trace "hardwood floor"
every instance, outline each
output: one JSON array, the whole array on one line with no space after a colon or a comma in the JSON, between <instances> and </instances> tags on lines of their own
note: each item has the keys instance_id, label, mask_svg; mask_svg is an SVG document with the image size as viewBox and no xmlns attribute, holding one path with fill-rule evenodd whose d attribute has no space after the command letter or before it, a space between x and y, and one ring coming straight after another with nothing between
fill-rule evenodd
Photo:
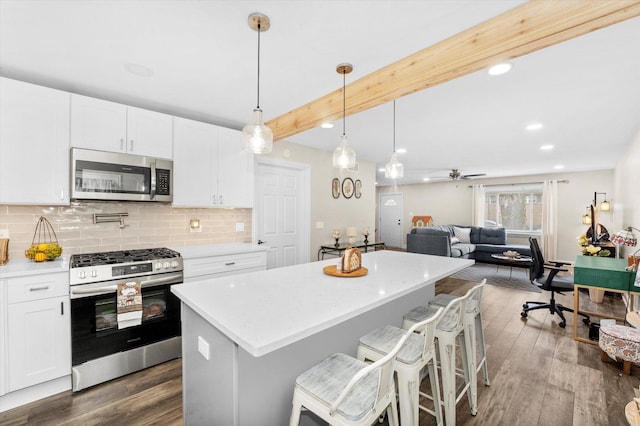
<instances>
[{"instance_id":1,"label":"hardwood floor","mask_svg":"<svg viewBox=\"0 0 640 426\"><path fill-rule=\"evenodd\" d=\"M567 315L567 329L558 328L558 318L543 310L532 312L526 322L520 319L521 305L527 300L547 300L550 294L544 292L539 294L487 285L483 297L483 319L491 386L485 387L480 375L478 393L478 416L470 416L467 400L463 398L457 406L457 425L625 425L624 406L635 396L639 385L640 367L633 366L631 376L623 376L618 365L601 362L597 346L576 342L572 338L572 314ZM182 425L181 390L181 360L176 360L73 394L69 391L0 414L1 425ZM588 294L581 294L582 306L595 310L615 309L621 311L624 307L620 298L606 296L603 305L589 307ZM436 285L436 292L463 294L472 284L460 284L460 280L444 280ZM558 295L558 302L572 305L572 294ZM421 418L421 426L436 424L431 416L424 414ZM588 328L581 324L581 331L585 336Z\"/></svg>"}]
</instances>

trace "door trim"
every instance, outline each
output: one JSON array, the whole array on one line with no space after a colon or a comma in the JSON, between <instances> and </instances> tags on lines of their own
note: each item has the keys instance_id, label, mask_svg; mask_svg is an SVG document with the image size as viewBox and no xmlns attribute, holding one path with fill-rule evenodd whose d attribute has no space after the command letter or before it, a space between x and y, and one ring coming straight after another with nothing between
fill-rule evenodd
<instances>
[{"instance_id":1,"label":"door trim","mask_svg":"<svg viewBox=\"0 0 640 426\"><path fill-rule=\"evenodd\" d=\"M311 175L311 164L295 162L271 157L259 156L255 155L254 160L255 179L257 180L258 170L259 165L265 165L280 168L293 169L302 172L302 181L300 186L298 195L302 201L301 209L299 217L300 226L298 243L300 246L298 257L298 263L308 263L311 257L310 250L310 223L311 205L310 201ZM257 243L257 216L261 213L258 209L259 203L254 202L254 209L252 217L252 240ZM254 199L257 200L259 195L257 192L259 186L256 180L254 183Z\"/></svg>"},{"instance_id":2,"label":"door trim","mask_svg":"<svg viewBox=\"0 0 640 426\"><path fill-rule=\"evenodd\" d=\"M400 216L401 220L401 225L399 228L401 246L399 248L406 249L406 242L404 236L405 225L404 224L404 199L403 192L378 192L378 229L381 231L381 197L390 195L395 196L402 196L402 203L400 206L401 212ZM386 246L390 245L385 241ZM379 239L381 239L381 235L379 235Z\"/></svg>"}]
</instances>

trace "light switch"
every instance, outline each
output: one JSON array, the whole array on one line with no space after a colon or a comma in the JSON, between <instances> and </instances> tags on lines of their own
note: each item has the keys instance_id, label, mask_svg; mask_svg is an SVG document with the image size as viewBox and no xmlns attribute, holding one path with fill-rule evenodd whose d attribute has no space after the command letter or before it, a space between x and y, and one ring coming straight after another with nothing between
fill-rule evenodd
<instances>
[{"instance_id":1,"label":"light switch","mask_svg":"<svg viewBox=\"0 0 640 426\"><path fill-rule=\"evenodd\" d=\"M236 223L236 232L244 232L244 223Z\"/></svg>"},{"instance_id":2,"label":"light switch","mask_svg":"<svg viewBox=\"0 0 640 426\"><path fill-rule=\"evenodd\" d=\"M211 359L210 358L209 344L208 343L203 337L199 336L198 337L198 352L207 360Z\"/></svg>"},{"instance_id":3,"label":"light switch","mask_svg":"<svg viewBox=\"0 0 640 426\"><path fill-rule=\"evenodd\" d=\"M316 229L324 229L324 223L323 221L320 221L316 222Z\"/></svg>"},{"instance_id":4,"label":"light switch","mask_svg":"<svg viewBox=\"0 0 640 426\"><path fill-rule=\"evenodd\" d=\"M0 238L9 238L9 230L7 229L0 229Z\"/></svg>"}]
</instances>

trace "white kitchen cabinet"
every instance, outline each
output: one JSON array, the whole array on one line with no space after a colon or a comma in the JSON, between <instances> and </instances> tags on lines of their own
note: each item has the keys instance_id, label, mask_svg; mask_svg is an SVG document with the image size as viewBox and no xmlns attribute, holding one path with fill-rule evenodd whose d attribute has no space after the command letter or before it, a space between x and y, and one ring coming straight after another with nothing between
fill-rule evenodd
<instances>
[{"instance_id":1,"label":"white kitchen cabinet","mask_svg":"<svg viewBox=\"0 0 640 426\"><path fill-rule=\"evenodd\" d=\"M26 204L69 205L69 113L70 97L69 93L0 77L0 204Z\"/></svg>"},{"instance_id":2,"label":"white kitchen cabinet","mask_svg":"<svg viewBox=\"0 0 640 426\"><path fill-rule=\"evenodd\" d=\"M8 381L7 392L12 392L71 374L71 349L70 304L68 292L68 273L57 273L6 278L3 287L7 289L6 330L7 351L6 368Z\"/></svg>"},{"instance_id":3,"label":"white kitchen cabinet","mask_svg":"<svg viewBox=\"0 0 640 426\"><path fill-rule=\"evenodd\" d=\"M184 258L184 282L192 282L211 278L215 278L249 272L266 270L267 261L266 256L266 251L253 251L255 252L229 254L216 256L189 258Z\"/></svg>"},{"instance_id":4,"label":"white kitchen cabinet","mask_svg":"<svg viewBox=\"0 0 640 426\"><path fill-rule=\"evenodd\" d=\"M174 121L174 154L173 205L181 207L245 207L249 208L253 206L253 156L244 150L241 138L241 132L209 124L176 117Z\"/></svg>"},{"instance_id":5,"label":"white kitchen cabinet","mask_svg":"<svg viewBox=\"0 0 640 426\"><path fill-rule=\"evenodd\" d=\"M89 97L72 94L71 99L71 146L76 147L114 152L124 152L132 154L171 159L173 138L172 131L172 116L165 114Z\"/></svg>"}]
</instances>

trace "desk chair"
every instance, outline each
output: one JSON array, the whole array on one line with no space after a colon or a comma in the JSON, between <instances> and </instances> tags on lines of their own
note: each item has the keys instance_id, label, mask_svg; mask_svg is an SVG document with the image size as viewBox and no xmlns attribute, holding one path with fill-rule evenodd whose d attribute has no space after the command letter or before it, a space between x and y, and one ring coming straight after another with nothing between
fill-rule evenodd
<instances>
[{"instance_id":1,"label":"desk chair","mask_svg":"<svg viewBox=\"0 0 640 426\"><path fill-rule=\"evenodd\" d=\"M531 282L543 290L551 292L551 299L548 303L537 301L528 301L523 304L523 309L521 313L521 319L526 320L529 311L540 309L549 309L550 314L557 314L561 319L559 325L562 329L566 327L566 320L563 312L575 312L571 309L555 302L555 292L559 293L573 291L573 277L569 276L557 276L558 272L569 270L561 268L562 266L571 264L567 262L555 261L546 264L536 238L529 237L529 239L532 256L532 267L530 273ZM577 313L584 317L583 322L588 325L591 319L586 314ZM549 271L545 277L545 270Z\"/></svg>"}]
</instances>

